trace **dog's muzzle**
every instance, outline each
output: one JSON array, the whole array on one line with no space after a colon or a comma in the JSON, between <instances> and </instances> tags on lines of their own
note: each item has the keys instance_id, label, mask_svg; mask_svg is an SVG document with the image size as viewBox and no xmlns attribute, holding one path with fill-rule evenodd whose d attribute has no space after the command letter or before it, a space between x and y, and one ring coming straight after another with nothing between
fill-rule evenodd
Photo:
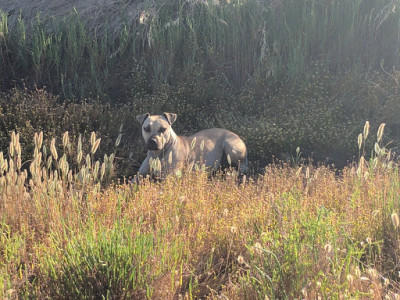
<instances>
[{"instance_id":1,"label":"dog's muzzle","mask_svg":"<svg viewBox=\"0 0 400 300\"><path fill-rule=\"evenodd\" d=\"M158 144L156 140L154 139L149 139L147 143L147 146L148 150L159 150L158 148Z\"/></svg>"}]
</instances>

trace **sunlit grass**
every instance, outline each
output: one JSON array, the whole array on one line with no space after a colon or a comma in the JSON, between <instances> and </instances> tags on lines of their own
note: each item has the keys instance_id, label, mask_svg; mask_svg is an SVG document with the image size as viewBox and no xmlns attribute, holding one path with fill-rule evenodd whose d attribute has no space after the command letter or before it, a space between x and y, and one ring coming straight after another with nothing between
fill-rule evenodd
<instances>
[{"instance_id":1,"label":"sunlit grass","mask_svg":"<svg viewBox=\"0 0 400 300\"><path fill-rule=\"evenodd\" d=\"M367 162L351 165L339 172L323 166L315 167L299 163L293 166L281 163L268 166L263 174L239 186L232 172L212 178L200 171L184 174L181 178L171 177L160 183L143 180L142 185L120 184L100 188L93 165L88 166L88 159L71 172L71 176L64 176L66 165L62 155L54 149L45 155L40 133L34 137L36 148L29 174L20 170L18 134L13 134L8 157L1 159L0 189L1 193L0 211L2 216L0 228L0 294L2 298L24 297L53 298L134 298L171 299L180 295L186 298L215 298L222 294L231 299L298 298L397 297L400 287L397 282L399 251L399 204L400 184L397 164L391 158L388 164L389 153L381 144L382 137L378 134L379 152ZM92 135L90 147L94 153L97 139ZM62 142L68 152L68 135L64 134ZM49 157L54 160L47 169Z\"/></svg>"}]
</instances>

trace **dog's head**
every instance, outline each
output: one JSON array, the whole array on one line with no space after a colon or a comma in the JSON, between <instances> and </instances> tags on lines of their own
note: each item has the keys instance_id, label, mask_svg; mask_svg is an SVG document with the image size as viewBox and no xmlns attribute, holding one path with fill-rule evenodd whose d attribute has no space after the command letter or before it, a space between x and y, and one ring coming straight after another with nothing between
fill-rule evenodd
<instances>
[{"instance_id":1,"label":"dog's head","mask_svg":"<svg viewBox=\"0 0 400 300\"><path fill-rule=\"evenodd\" d=\"M136 116L136 120L141 124L143 137L148 149L154 151L163 149L170 139L172 130L171 125L177 120L177 115L173 113L167 113L165 112L161 115L154 115L152 116L148 113L141 115Z\"/></svg>"}]
</instances>

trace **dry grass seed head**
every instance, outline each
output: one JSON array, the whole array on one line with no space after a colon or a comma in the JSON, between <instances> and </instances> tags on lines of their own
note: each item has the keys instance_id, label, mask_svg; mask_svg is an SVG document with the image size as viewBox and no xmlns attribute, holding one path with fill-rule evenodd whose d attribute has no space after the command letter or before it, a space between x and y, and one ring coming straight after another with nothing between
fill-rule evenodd
<instances>
[{"instance_id":1,"label":"dry grass seed head","mask_svg":"<svg viewBox=\"0 0 400 300\"><path fill-rule=\"evenodd\" d=\"M364 127L363 132L363 134L364 142L367 138L369 133L370 125L369 121L366 121Z\"/></svg>"},{"instance_id":2,"label":"dry grass seed head","mask_svg":"<svg viewBox=\"0 0 400 300\"><path fill-rule=\"evenodd\" d=\"M380 125L377 132L377 142L379 143L382 139L384 131L385 125L385 123L384 123L380 124Z\"/></svg>"},{"instance_id":3,"label":"dry grass seed head","mask_svg":"<svg viewBox=\"0 0 400 300\"><path fill-rule=\"evenodd\" d=\"M400 220L398 215L397 212L393 212L391 215L392 222L393 226L397 229L398 228L400 224Z\"/></svg>"}]
</instances>

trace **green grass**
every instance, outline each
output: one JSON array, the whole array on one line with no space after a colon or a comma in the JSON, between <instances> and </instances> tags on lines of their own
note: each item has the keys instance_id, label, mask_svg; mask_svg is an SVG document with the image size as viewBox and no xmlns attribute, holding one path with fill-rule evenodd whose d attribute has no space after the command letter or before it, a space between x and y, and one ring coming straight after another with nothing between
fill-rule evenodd
<instances>
[{"instance_id":1,"label":"green grass","mask_svg":"<svg viewBox=\"0 0 400 300\"><path fill-rule=\"evenodd\" d=\"M169 272L173 275L177 270L177 263L182 260L182 248L178 240L171 240L168 249L164 248L164 235L168 234L168 226L156 232L150 232L143 233L140 224L134 225L121 219L112 228L99 226L93 219L93 224L84 227L77 232L71 232L70 237L64 246L60 244L60 239L55 236L53 240L55 253L47 254L40 258L43 270L50 272L45 273L42 280L48 280L47 285L51 288L42 290L43 295L53 295L57 298L69 298L90 299L103 297L124 299L139 298L151 298L156 287L152 285L157 278ZM53 259L55 254L58 259ZM63 249L62 253L57 249ZM175 282L171 282L172 287Z\"/></svg>"}]
</instances>

